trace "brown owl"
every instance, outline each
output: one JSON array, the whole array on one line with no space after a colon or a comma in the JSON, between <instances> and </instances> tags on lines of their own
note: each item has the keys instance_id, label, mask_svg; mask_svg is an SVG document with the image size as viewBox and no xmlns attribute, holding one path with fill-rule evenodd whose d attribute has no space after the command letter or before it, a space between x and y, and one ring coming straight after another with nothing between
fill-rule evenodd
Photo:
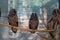
<instances>
[{"instance_id":1,"label":"brown owl","mask_svg":"<svg viewBox=\"0 0 60 40\"><path fill-rule=\"evenodd\" d=\"M1 16L1 7L0 9L0 18Z\"/></svg>"},{"instance_id":2,"label":"brown owl","mask_svg":"<svg viewBox=\"0 0 60 40\"><path fill-rule=\"evenodd\" d=\"M59 32L58 33L60 33L60 31L57 31L57 28L59 30L58 28L60 28L60 10L58 9L54 9L52 13L52 18L48 21L47 25L47 29L50 29L51 31L51 29L56 31L58 32L53 32L49 32L50 36L54 39L56 38L54 37L58 34L55 33ZM60 36L59 34L58 35Z\"/></svg>"},{"instance_id":3,"label":"brown owl","mask_svg":"<svg viewBox=\"0 0 60 40\"><path fill-rule=\"evenodd\" d=\"M18 17L15 9L11 9L8 16L8 20L9 24L13 26L17 26L18 28ZM17 32L17 29L16 29L12 27L11 26L11 30L15 33Z\"/></svg>"},{"instance_id":4,"label":"brown owl","mask_svg":"<svg viewBox=\"0 0 60 40\"><path fill-rule=\"evenodd\" d=\"M29 21L29 29L36 30L37 30L39 22L38 17L36 13L32 13L32 14ZM35 31L31 31L31 33L35 33Z\"/></svg>"}]
</instances>

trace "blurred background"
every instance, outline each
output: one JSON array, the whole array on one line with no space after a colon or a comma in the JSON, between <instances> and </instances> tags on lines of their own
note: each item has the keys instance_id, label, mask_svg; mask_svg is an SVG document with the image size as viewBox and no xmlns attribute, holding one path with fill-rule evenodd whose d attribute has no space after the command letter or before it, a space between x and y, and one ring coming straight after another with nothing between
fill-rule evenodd
<instances>
[{"instance_id":1,"label":"blurred background","mask_svg":"<svg viewBox=\"0 0 60 40\"><path fill-rule=\"evenodd\" d=\"M7 20L10 9L14 8L15 9L16 9L19 20L18 19L19 23L19 26L26 27L24 26L28 27L29 23L28 24L30 17L30 15L35 12L36 12L37 16L38 14L39 21L39 25L38 29L42 29L42 30L46 29L43 23L43 20L46 25L48 19L51 17L52 17L52 13L53 9L58 9L59 7L59 0L0 0L0 9L1 13L0 22L4 22L4 23L8 24L8 18ZM0 40L38 40L38 39L36 35L37 34L33 35L30 33L26 31L19 30L17 34L19 36L15 38L14 37L10 37L11 35L10 36L11 31L10 33L10 28L6 27L3 27L1 24L0 27ZM40 32L39 34L41 35L42 33L43 37L46 33L44 33ZM39 38L42 40L41 37ZM43 34L44 34L44 35L43 36ZM30 35L31 35L31 36L30 37ZM32 36L33 36L33 37L32 38ZM36 37L36 38L35 39L35 37Z\"/></svg>"}]
</instances>

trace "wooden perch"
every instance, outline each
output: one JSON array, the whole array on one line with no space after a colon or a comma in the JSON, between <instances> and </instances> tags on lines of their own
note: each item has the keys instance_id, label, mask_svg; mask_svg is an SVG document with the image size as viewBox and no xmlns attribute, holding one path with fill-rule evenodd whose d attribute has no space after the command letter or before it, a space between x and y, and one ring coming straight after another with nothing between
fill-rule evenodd
<instances>
[{"instance_id":1,"label":"wooden perch","mask_svg":"<svg viewBox=\"0 0 60 40\"><path fill-rule=\"evenodd\" d=\"M33 30L28 28L18 27L12 26L8 24L6 24L2 22L0 22L0 25L4 25L4 27L10 27L11 28L12 27L17 29L18 30L30 31L41 32L54 32L54 30Z\"/></svg>"}]
</instances>

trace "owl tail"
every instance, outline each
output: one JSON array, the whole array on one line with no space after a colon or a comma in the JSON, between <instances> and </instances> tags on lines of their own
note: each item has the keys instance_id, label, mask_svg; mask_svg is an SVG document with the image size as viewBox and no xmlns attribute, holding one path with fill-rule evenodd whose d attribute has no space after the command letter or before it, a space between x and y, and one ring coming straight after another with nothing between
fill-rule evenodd
<instances>
[{"instance_id":1,"label":"owl tail","mask_svg":"<svg viewBox=\"0 0 60 40\"><path fill-rule=\"evenodd\" d=\"M15 34L17 31L18 30L12 27L11 29Z\"/></svg>"}]
</instances>

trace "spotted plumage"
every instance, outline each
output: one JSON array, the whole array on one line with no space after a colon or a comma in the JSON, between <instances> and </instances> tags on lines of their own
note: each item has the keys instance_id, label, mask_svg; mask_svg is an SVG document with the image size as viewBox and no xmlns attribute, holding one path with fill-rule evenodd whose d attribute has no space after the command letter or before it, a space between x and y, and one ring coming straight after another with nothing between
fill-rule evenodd
<instances>
[{"instance_id":1,"label":"spotted plumage","mask_svg":"<svg viewBox=\"0 0 60 40\"><path fill-rule=\"evenodd\" d=\"M50 30L55 30L56 32L49 32L50 36L52 37L52 39L54 39L54 40L56 39L56 35L59 35L58 38L60 38L60 34L59 33L60 33L59 27L60 28L60 10L59 9L54 9L52 13L52 18L48 21L48 23L47 23L47 29L49 30L50 29ZM58 30L59 30L59 31ZM57 32L58 32L58 33Z\"/></svg>"},{"instance_id":2,"label":"spotted plumage","mask_svg":"<svg viewBox=\"0 0 60 40\"><path fill-rule=\"evenodd\" d=\"M17 26L18 28L18 19L17 14L15 9L11 9L8 16L8 20L9 24L13 26ZM15 33L17 32L17 29L16 29L12 27L11 26L11 30Z\"/></svg>"},{"instance_id":3,"label":"spotted plumage","mask_svg":"<svg viewBox=\"0 0 60 40\"><path fill-rule=\"evenodd\" d=\"M37 30L39 22L38 17L36 13L32 13L30 17L29 24L29 29L36 30ZM35 31L31 31L31 33L35 33Z\"/></svg>"}]
</instances>

